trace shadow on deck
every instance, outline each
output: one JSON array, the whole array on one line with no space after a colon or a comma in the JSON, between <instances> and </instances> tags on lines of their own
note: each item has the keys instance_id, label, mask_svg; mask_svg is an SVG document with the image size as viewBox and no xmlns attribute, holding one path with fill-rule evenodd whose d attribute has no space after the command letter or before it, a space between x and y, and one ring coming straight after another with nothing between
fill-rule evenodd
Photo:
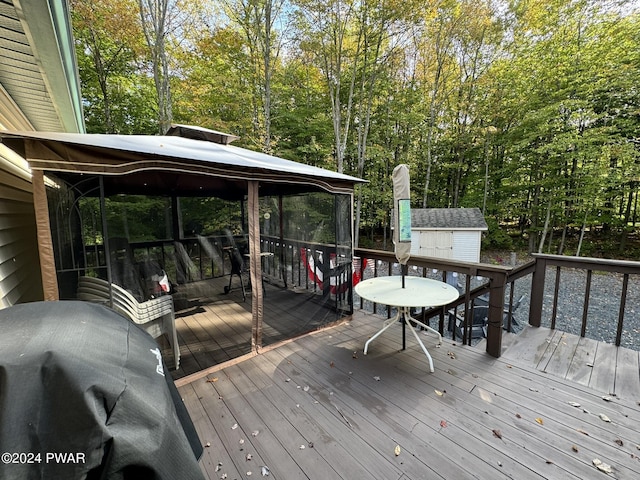
<instances>
[{"instance_id":1,"label":"shadow on deck","mask_svg":"<svg viewBox=\"0 0 640 480\"><path fill-rule=\"evenodd\" d=\"M477 348L462 346L445 339L440 349L435 347L435 336L424 335L424 341L434 358L435 373L429 373L425 356L409 335L406 350L401 352L400 327L391 329L372 344L368 355L361 354L364 343L381 325L381 318L357 312L349 322L289 341L236 364L228 364L203 378L177 380L177 384L206 449L200 464L207 478L246 478L249 472L258 477L268 470L272 479L358 478L415 480L427 478L463 479L470 478L567 479L606 478L594 465L595 459L611 466L610 478L635 479L640 477L640 402L640 398L624 392L603 400L603 390L567 376L551 371L554 353L562 351L568 338L557 332L527 329L498 360ZM575 350L572 358L581 358Z\"/></svg>"},{"instance_id":2,"label":"shadow on deck","mask_svg":"<svg viewBox=\"0 0 640 480\"><path fill-rule=\"evenodd\" d=\"M228 276L180 286L176 297L176 326L181 354L180 370L172 370L173 380L192 375L197 375L222 363L235 360L251 353L252 326L251 299L250 290L244 300L236 280L228 294L224 293L228 283ZM266 347L322 328L339 320L341 316L326 305L321 294L302 289L288 289L266 283L265 288L262 346ZM171 363L171 355L165 355L166 360Z\"/></svg>"}]
</instances>

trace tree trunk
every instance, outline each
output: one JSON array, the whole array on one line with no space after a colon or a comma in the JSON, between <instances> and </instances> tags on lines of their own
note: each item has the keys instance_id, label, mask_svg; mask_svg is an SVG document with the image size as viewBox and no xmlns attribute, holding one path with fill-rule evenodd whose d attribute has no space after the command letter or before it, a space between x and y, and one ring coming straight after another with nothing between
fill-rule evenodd
<instances>
[{"instance_id":1,"label":"tree trunk","mask_svg":"<svg viewBox=\"0 0 640 480\"><path fill-rule=\"evenodd\" d=\"M168 60L166 54L166 44L167 14L170 0L139 0L139 4L141 21L146 41L151 53L155 86L157 93L159 134L165 134L172 122L171 90L170 85Z\"/></svg>"}]
</instances>

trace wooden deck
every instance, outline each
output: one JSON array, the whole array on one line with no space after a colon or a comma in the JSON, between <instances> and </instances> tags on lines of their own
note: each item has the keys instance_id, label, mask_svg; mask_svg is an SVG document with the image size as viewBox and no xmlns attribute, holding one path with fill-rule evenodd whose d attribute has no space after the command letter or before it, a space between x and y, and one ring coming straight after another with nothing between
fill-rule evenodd
<instances>
[{"instance_id":1,"label":"wooden deck","mask_svg":"<svg viewBox=\"0 0 640 480\"><path fill-rule=\"evenodd\" d=\"M238 287L238 278L234 277L233 288L228 294L224 294L224 287L228 285L228 276L179 286L177 291L182 301L177 301L176 326L181 353L180 370L171 370L174 379L192 375L224 362L236 359L251 352L252 315L251 310L251 292L247 291L246 301L242 299L242 292ZM269 345L313 331L329 323L334 323L339 320L339 315L323 307L318 295L301 289L287 289L266 283L265 288L266 296L264 302L263 345ZM172 368L168 344L164 344L168 366Z\"/></svg>"},{"instance_id":2,"label":"wooden deck","mask_svg":"<svg viewBox=\"0 0 640 480\"><path fill-rule=\"evenodd\" d=\"M565 374L553 358L556 351L568 350L569 340L548 331L549 339L538 331L527 331L497 360L476 348L457 345L445 339L441 348L435 348L435 336L425 336L425 342L434 358L436 373L429 373L427 361L411 336L407 336L407 350L400 351L400 327L393 328L372 343L368 356L361 353L365 341L381 326L380 318L357 312L350 322L293 340L198 379L175 381L206 448L200 464L207 479L239 479L261 477L265 466L273 479L383 479L414 480L435 478L454 479L553 479L640 478L640 397L619 389L622 380L613 380L613 389L601 383L595 365L601 360L609 364L612 353L596 348L588 384L578 371L582 368L576 348ZM598 471L593 462L597 459L611 466L611 475ZM618 363L628 357L618 349Z\"/></svg>"},{"instance_id":3,"label":"wooden deck","mask_svg":"<svg viewBox=\"0 0 640 480\"><path fill-rule=\"evenodd\" d=\"M542 327L538 328L527 326L520 334L514 337L502 358L507 361L527 364L541 371L577 384L586 386L598 392L614 394L620 398L634 399L640 402L640 352L624 348L618 348L614 345Z\"/></svg>"}]
</instances>

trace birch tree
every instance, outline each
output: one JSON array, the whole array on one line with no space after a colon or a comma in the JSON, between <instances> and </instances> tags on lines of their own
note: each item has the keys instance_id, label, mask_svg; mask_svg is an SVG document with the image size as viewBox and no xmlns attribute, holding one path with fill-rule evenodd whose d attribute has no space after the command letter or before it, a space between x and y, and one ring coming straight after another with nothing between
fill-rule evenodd
<instances>
[{"instance_id":1,"label":"birch tree","mask_svg":"<svg viewBox=\"0 0 640 480\"><path fill-rule=\"evenodd\" d=\"M141 23L145 39L151 55L152 70L157 94L158 110L158 119L159 133L164 134L169 128L173 120L169 68L169 62L166 49L167 44L168 28L175 5L175 0L138 0Z\"/></svg>"},{"instance_id":2,"label":"birch tree","mask_svg":"<svg viewBox=\"0 0 640 480\"><path fill-rule=\"evenodd\" d=\"M287 5L285 0L225 0L226 13L243 32L252 66L253 114L254 135L261 139L261 150L266 153L272 153L273 149L272 129L273 79L284 41L284 30L286 30L285 9Z\"/></svg>"}]
</instances>

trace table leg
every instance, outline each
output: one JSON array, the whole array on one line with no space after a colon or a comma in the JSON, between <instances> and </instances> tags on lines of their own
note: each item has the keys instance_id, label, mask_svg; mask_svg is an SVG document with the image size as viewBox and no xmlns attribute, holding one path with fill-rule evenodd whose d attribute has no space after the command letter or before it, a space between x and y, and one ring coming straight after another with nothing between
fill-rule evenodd
<instances>
[{"instance_id":1,"label":"table leg","mask_svg":"<svg viewBox=\"0 0 640 480\"><path fill-rule=\"evenodd\" d=\"M432 374L434 371L434 367L432 358L424 344L416 331L409 322L413 322L429 331L433 332L437 335L439 340L438 345L442 345L442 338L440 333L436 330L421 322L411 318L409 308L403 308L403 314L404 322L409 328L413 333L417 341L421 347L427 358L429 363L430 371Z\"/></svg>"},{"instance_id":2,"label":"table leg","mask_svg":"<svg viewBox=\"0 0 640 480\"><path fill-rule=\"evenodd\" d=\"M397 322L401 314L400 309L397 314L392 318L385 321L382 328L376 333L365 343L364 352L365 356L367 353L369 344L395 323Z\"/></svg>"}]
</instances>

